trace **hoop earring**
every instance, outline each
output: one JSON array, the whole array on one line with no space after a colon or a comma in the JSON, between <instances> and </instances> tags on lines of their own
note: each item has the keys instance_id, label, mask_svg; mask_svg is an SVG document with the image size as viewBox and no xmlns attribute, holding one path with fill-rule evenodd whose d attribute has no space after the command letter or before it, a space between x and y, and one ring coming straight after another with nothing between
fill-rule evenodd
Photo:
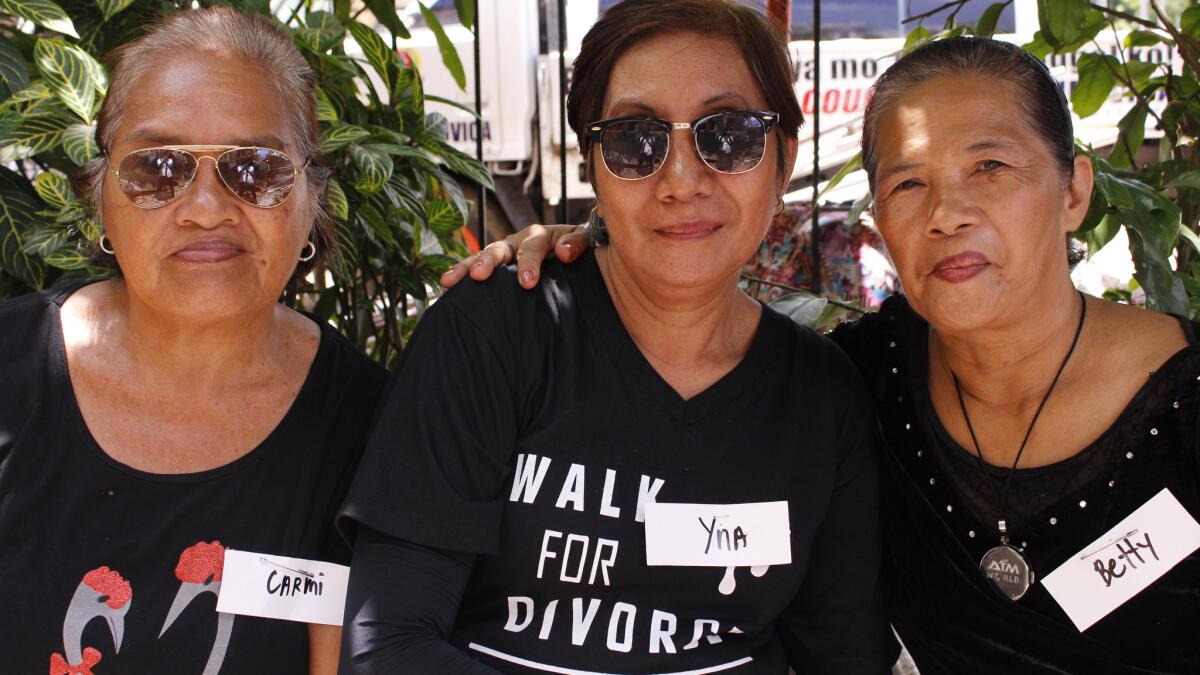
<instances>
[{"instance_id":1,"label":"hoop earring","mask_svg":"<svg viewBox=\"0 0 1200 675\"><path fill-rule=\"evenodd\" d=\"M299 261L303 262L307 262L313 259L317 252L315 245L311 240L307 241L305 246L302 250L302 253L299 258ZM303 253L308 250L307 254Z\"/></svg>"},{"instance_id":2,"label":"hoop earring","mask_svg":"<svg viewBox=\"0 0 1200 675\"><path fill-rule=\"evenodd\" d=\"M598 213L598 206L594 206L589 213L587 231L590 242L595 246L603 246L608 244L609 238L605 221Z\"/></svg>"},{"instance_id":3,"label":"hoop earring","mask_svg":"<svg viewBox=\"0 0 1200 675\"><path fill-rule=\"evenodd\" d=\"M98 242L98 246L102 252L108 255L116 255L112 247L111 242L103 233Z\"/></svg>"},{"instance_id":4,"label":"hoop earring","mask_svg":"<svg viewBox=\"0 0 1200 675\"><path fill-rule=\"evenodd\" d=\"M785 212L786 208L786 204L781 196L778 199L778 205L775 211L775 215L781 215Z\"/></svg>"}]
</instances>

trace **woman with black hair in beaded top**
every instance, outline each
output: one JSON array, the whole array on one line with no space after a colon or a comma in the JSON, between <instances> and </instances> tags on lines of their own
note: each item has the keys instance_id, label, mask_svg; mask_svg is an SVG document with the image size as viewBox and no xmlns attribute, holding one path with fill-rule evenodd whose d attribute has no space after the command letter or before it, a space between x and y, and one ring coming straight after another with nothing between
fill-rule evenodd
<instances>
[{"instance_id":1,"label":"woman with black hair in beaded top","mask_svg":"<svg viewBox=\"0 0 1200 675\"><path fill-rule=\"evenodd\" d=\"M1196 434L1200 415L1200 345L1192 322L1081 295L1070 281L1067 235L1083 221L1092 191L1092 165L1074 151L1070 113L1060 90L1041 62L1013 45L988 39L958 38L931 43L898 60L878 81L864 121L863 156L875 198L875 217L905 289L875 313L838 329L833 336L868 378L888 443L881 456L887 594L891 621L923 673L1200 673L1200 563L1194 521L1200 517L1200 458ZM562 259L577 256L585 240L564 227L488 249L469 272L480 278L519 246L521 269L533 272L552 238ZM469 270L464 264L444 280L456 283Z\"/></svg>"}]
</instances>

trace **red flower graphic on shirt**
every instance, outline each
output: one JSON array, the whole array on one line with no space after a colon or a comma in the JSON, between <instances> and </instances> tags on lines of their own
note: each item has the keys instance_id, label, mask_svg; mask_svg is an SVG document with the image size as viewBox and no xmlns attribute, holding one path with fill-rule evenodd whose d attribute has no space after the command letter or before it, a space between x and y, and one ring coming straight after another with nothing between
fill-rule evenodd
<instances>
[{"instance_id":1,"label":"red flower graphic on shirt","mask_svg":"<svg viewBox=\"0 0 1200 675\"><path fill-rule=\"evenodd\" d=\"M211 543L199 542L183 551L180 556L179 561L175 569L175 575L183 583L203 584L222 581L222 577L225 548L218 540Z\"/></svg>"},{"instance_id":2,"label":"red flower graphic on shirt","mask_svg":"<svg viewBox=\"0 0 1200 675\"><path fill-rule=\"evenodd\" d=\"M63 626L64 654L51 654L49 668L50 675L92 675L92 669L102 658L101 652L93 647L83 648L81 643L83 630L93 619L102 618L107 623L114 647L114 654L120 651L124 630L124 617L129 610L132 600L132 586L115 570L102 566L86 573L76 589L68 606Z\"/></svg>"}]
</instances>

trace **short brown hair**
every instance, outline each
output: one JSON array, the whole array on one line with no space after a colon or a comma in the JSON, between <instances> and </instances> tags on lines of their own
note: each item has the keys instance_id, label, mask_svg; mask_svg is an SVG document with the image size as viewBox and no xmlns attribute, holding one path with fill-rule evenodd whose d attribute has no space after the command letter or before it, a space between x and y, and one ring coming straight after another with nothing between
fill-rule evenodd
<instances>
[{"instance_id":1,"label":"short brown hair","mask_svg":"<svg viewBox=\"0 0 1200 675\"><path fill-rule=\"evenodd\" d=\"M590 142L585 126L601 118L609 79L616 63L629 48L647 39L671 33L693 33L716 39L728 40L737 46L771 110L779 114L778 130L794 139L804 119L794 88L795 73L786 39L755 10L729 0L625 0L609 10L604 17L595 23L583 39L579 53L573 64L572 82L567 101L568 122L577 136L581 152L586 160L590 153ZM786 148L780 142L778 168L783 170Z\"/></svg>"},{"instance_id":2,"label":"short brown hair","mask_svg":"<svg viewBox=\"0 0 1200 675\"><path fill-rule=\"evenodd\" d=\"M104 177L113 158L108 156L122 121L133 85L156 64L179 58L179 54L197 56L205 53L227 55L258 66L266 75L257 81L272 91L282 103L286 121L298 143L301 157L293 157L294 162L316 164L320 155L320 129L316 115L315 76L308 63L295 47L286 31L262 15L241 13L223 6L182 12L157 23L143 36L116 49L104 58L111 70L108 91L97 117L96 138L102 154L78 169L73 180L79 197L97 207L101 204ZM333 247L333 228L323 200L326 170L306 171L313 213L312 238L317 254L313 260L300 264L296 273L303 273L315 266Z\"/></svg>"}]
</instances>

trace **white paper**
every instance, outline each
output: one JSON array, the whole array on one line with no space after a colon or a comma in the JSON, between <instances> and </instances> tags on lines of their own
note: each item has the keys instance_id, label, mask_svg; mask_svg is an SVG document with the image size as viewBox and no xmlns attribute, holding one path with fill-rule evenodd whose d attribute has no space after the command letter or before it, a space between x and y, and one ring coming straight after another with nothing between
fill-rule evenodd
<instances>
[{"instance_id":1,"label":"white paper","mask_svg":"<svg viewBox=\"0 0 1200 675\"><path fill-rule=\"evenodd\" d=\"M1136 595L1200 547L1200 525L1165 487L1144 505L1044 578L1043 584L1081 632L1085 630Z\"/></svg>"},{"instance_id":2,"label":"white paper","mask_svg":"<svg viewBox=\"0 0 1200 675\"><path fill-rule=\"evenodd\" d=\"M788 505L786 501L735 504L647 503L645 509L645 522L647 565L672 566L710 566L714 567L782 565L791 563L791 543Z\"/></svg>"},{"instance_id":3,"label":"white paper","mask_svg":"<svg viewBox=\"0 0 1200 675\"><path fill-rule=\"evenodd\" d=\"M222 612L319 624L342 625L343 613L350 567L331 563L241 551L229 549L225 553L222 583L217 604L217 611Z\"/></svg>"}]
</instances>

